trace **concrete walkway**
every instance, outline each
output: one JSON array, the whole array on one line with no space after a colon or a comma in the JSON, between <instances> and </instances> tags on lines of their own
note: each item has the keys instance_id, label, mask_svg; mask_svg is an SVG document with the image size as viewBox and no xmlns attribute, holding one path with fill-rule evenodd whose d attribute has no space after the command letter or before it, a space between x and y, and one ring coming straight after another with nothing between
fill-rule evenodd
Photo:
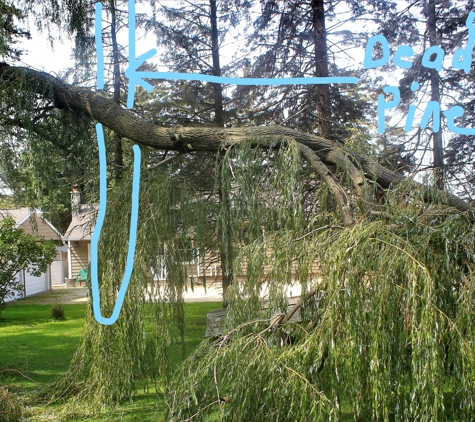
<instances>
[{"instance_id":1,"label":"concrete walkway","mask_svg":"<svg viewBox=\"0 0 475 422\"><path fill-rule=\"evenodd\" d=\"M87 303L88 299L88 289L85 287L53 287L53 290L37 294L33 296L21 300L22 303L43 304L74 304ZM183 292L183 297L185 302L222 302L222 289L219 283L212 283L207 286L206 292L202 285L195 285L193 291L189 285L187 291ZM301 293L301 289L299 285L287 287L285 294L289 299L299 297ZM268 298L268 291L267 286L263 286L260 293L261 298ZM165 284L161 283L160 288L163 292Z\"/></svg>"},{"instance_id":2,"label":"concrete walkway","mask_svg":"<svg viewBox=\"0 0 475 422\"><path fill-rule=\"evenodd\" d=\"M67 288L61 287L54 287L52 291L43 292L29 297L25 299L20 299L21 303L26 304L74 304L87 303L88 299L88 289L84 287ZM194 292L188 287L188 291L183 293L184 301L187 302L222 302L222 295L218 289L213 286L208 287L207 291L201 286L194 286Z\"/></svg>"},{"instance_id":3,"label":"concrete walkway","mask_svg":"<svg viewBox=\"0 0 475 422\"><path fill-rule=\"evenodd\" d=\"M24 299L20 299L19 302L23 304L74 304L87 303L88 299L87 297L88 289L84 287L68 288L54 287L53 290L48 291L36 294L28 297Z\"/></svg>"}]
</instances>

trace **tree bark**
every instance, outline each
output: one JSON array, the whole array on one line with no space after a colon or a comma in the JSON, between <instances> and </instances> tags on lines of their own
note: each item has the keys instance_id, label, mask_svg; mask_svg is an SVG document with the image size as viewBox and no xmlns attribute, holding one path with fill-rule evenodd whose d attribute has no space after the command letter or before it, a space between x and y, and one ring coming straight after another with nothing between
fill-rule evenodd
<instances>
[{"instance_id":1,"label":"tree bark","mask_svg":"<svg viewBox=\"0 0 475 422\"><path fill-rule=\"evenodd\" d=\"M219 248L221 267L224 304L226 307L226 294L228 287L233 283L233 254L231 225L227 220L219 227L220 248ZM210 0L210 13L211 35L213 76L221 76L218 29L217 18L217 9L216 0ZM213 84L214 96L214 105L215 113L214 122L217 127L224 127L224 118L223 97L222 84ZM220 154L219 173L218 175L219 179L218 193L220 206L225 208L224 214L229 216L229 198L224 197L225 193L222 188L222 176L223 154Z\"/></svg>"},{"instance_id":2,"label":"tree bark","mask_svg":"<svg viewBox=\"0 0 475 422\"><path fill-rule=\"evenodd\" d=\"M440 127L438 132L432 131L433 155L433 162L435 186L442 191L444 188L444 178L445 168L443 154L443 149L442 132ZM428 22L427 22L430 46L439 45L437 37L436 26L436 12L435 8L436 0L429 0L428 5ZM440 89L439 74L436 69L429 69L430 74L431 94L431 101L437 101L440 105Z\"/></svg>"},{"instance_id":3,"label":"tree bark","mask_svg":"<svg viewBox=\"0 0 475 422\"><path fill-rule=\"evenodd\" d=\"M312 0L311 4L312 10L312 20L314 36L315 52L315 77L329 77L328 64L328 55L327 50L325 15L324 4L324 0ZM317 112L318 119L317 126L318 134L323 137L328 137L331 133L331 112L330 93L329 85L314 85L316 98Z\"/></svg>"},{"instance_id":4,"label":"tree bark","mask_svg":"<svg viewBox=\"0 0 475 422\"><path fill-rule=\"evenodd\" d=\"M217 21L217 11L216 0L210 0L210 12L211 34L212 57L213 71L213 76L221 76L218 30ZM214 96L215 122L216 126L224 126L223 97L221 84L213 83Z\"/></svg>"},{"instance_id":5,"label":"tree bark","mask_svg":"<svg viewBox=\"0 0 475 422\"><path fill-rule=\"evenodd\" d=\"M223 306L227 307L226 292L232 283L234 278L233 265L234 257L232 239L232 232L231 225L227 218L218 223L219 245L220 264L221 268L222 278L223 302ZM224 151L222 151L219 162L218 175L219 179L218 194L220 207L224 209L224 215L230 215L230 206L228 193L223 190L222 176L223 156Z\"/></svg>"},{"instance_id":6,"label":"tree bark","mask_svg":"<svg viewBox=\"0 0 475 422\"><path fill-rule=\"evenodd\" d=\"M405 177L382 166L370 157L352 151L350 155L345 154L340 143L314 135L279 126L228 128L199 127L165 128L153 124L145 119L139 118L130 110L122 108L104 94L85 88L71 86L46 73L20 67L13 67L0 63L0 80L54 100L55 106L83 112L112 130L138 144L162 150L171 150L184 152L201 151L217 151L245 140L255 139L257 143L267 143L275 145L276 140L290 138L312 149L325 164L335 164L344 170L351 157L351 162L357 162L367 178L385 188L401 183ZM450 205L462 211L472 210L470 205L453 194L435 189L426 188L425 193L428 201L445 196ZM359 173L363 181L363 175Z\"/></svg>"},{"instance_id":7,"label":"tree bark","mask_svg":"<svg viewBox=\"0 0 475 422\"><path fill-rule=\"evenodd\" d=\"M117 41L116 18L115 0L111 0L111 37L112 45L113 67L113 100L120 105L120 83L121 81L119 59L119 49ZM120 136L114 131L114 157L115 165L114 172L116 180L120 180L122 176L123 166L123 155L122 142Z\"/></svg>"}]
</instances>

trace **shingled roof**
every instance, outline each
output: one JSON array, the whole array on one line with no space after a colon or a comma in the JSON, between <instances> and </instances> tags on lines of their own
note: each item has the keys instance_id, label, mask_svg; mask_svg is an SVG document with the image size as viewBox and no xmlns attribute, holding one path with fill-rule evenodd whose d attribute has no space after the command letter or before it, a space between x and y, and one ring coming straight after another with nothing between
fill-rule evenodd
<instances>
[{"instance_id":1,"label":"shingled roof","mask_svg":"<svg viewBox=\"0 0 475 422\"><path fill-rule=\"evenodd\" d=\"M71 241L90 240L94 229L98 206L96 205L84 204L80 204L76 212L73 212L73 217L71 223L68 228L64 236L64 240Z\"/></svg>"},{"instance_id":2,"label":"shingled roof","mask_svg":"<svg viewBox=\"0 0 475 422\"><path fill-rule=\"evenodd\" d=\"M0 220L2 220L8 217L12 217L15 222L17 227L20 225L36 211L31 209L27 207L21 207L23 208L5 209L0 209Z\"/></svg>"}]
</instances>

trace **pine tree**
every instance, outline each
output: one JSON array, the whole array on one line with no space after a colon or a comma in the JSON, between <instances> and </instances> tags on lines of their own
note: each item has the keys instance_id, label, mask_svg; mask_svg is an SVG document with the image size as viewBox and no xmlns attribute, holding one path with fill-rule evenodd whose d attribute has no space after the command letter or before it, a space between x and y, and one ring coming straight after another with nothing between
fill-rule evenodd
<instances>
[{"instance_id":1,"label":"pine tree","mask_svg":"<svg viewBox=\"0 0 475 422\"><path fill-rule=\"evenodd\" d=\"M340 69L336 60L346 59L345 49L360 42L344 32L333 37L334 42L330 43L326 40L331 32L326 28L336 20L335 4L321 0L316 0L304 4L294 1L280 3L272 1L263 2L261 14L255 22L255 33L252 39L250 48L259 52L257 59L254 63L250 63L245 75L265 77L314 76L318 77L360 75L357 69ZM342 140L351 136L356 124L364 132L364 122L369 111L367 100L350 87L350 86L321 85L297 87L289 86L276 88L256 87L239 87L235 93L245 99L250 97L254 99L254 104L247 104L248 116L258 124L265 124L269 119L294 128L314 132L326 137ZM363 7L361 2L347 1L347 8L350 13L348 20L358 21L366 14L384 14L394 6L391 2L377 5L368 2L368 8Z\"/></svg>"},{"instance_id":2,"label":"pine tree","mask_svg":"<svg viewBox=\"0 0 475 422\"><path fill-rule=\"evenodd\" d=\"M461 185L456 180L457 164L452 153L449 163L445 162L445 145L453 144L450 138L461 139L448 131L441 111L431 119L426 129L417 128L428 101L438 102L443 109L459 103L462 98L463 86L468 75L446 66L440 70L426 67L422 63L425 51L434 46L441 47L446 57L466 45L467 35L465 24L468 13L473 7L473 2L464 2L444 0L425 1L409 2L407 7L392 14L390 20L383 22L379 31L385 35L394 51L401 43L415 47L416 55L411 59L412 67L404 72L404 77L400 80L401 102L400 109L407 114L411 104L417 104L419 112L410 129L415 129L400 141L400 145L404 145L407 154L419 161L418 166L431 171L434 184L440 189ZM424 155L428 150L433 154L429 166ZM431 55L428 61L441 60L440 53ZM438 119L441 123L440 130L434 129L434 123ZM418 84L413 93L410 88L414 83ZM454 101L453 96L461 96ZM466 109L470 114L470 105Z\"/></svg>"}]
</instances>

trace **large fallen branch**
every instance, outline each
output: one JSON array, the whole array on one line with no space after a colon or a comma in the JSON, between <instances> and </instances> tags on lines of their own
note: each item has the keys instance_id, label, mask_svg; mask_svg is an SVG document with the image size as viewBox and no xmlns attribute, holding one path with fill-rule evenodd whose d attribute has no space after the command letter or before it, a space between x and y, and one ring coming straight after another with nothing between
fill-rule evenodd
<instances>
[{"instance_id":1,"label":"large fallen branch","mask_svg":"<svg viewBox=\"0 0 475 422\"><path fill-rule=\"evenodd\" d=\"M336 201L342 218L345 225L349 226L349 225L353 224L353 218L351 212L349 199L344 189L336 179L328 168L319 158L316 153L307 146L303 144L300 144L300 150L303 156L316 171L322 179L326 182Z\"/></svg>"},{"instance_id":2,"label":"large fallen branch","mask_svg":"<svg viewBox=\"0 0 475 422\"><path fill-rule=\"evenodd\" d=\"M55 106L59 108L81 111L115 132L121 137L127 138L138 144L162 150L172 150L184 152L201 151L217 151L221 148L246 140L253 139L257 141L273 143L290 138L314 151L320 160L326 164L333 164L348 172L361 197L365 196L363 185L364 180L359 169L363 171L367 179L375 182L384 188L400 183L405 180L403 176L384 167L371 158L354 152L347 154L339 143L310 134L279 126L228 128L198 127L163 128L137 116L133 111L123 108L103 93L88 88L76 87L65 83L49 74L22 67L14 67L0 62L0 80L9 84L41 95L53 97ZM469 204L452 194L434 189L427 188L425 194L427 201L446 196L449 204L463 212L472 208Z\"/></svg>"}]
</instances>

